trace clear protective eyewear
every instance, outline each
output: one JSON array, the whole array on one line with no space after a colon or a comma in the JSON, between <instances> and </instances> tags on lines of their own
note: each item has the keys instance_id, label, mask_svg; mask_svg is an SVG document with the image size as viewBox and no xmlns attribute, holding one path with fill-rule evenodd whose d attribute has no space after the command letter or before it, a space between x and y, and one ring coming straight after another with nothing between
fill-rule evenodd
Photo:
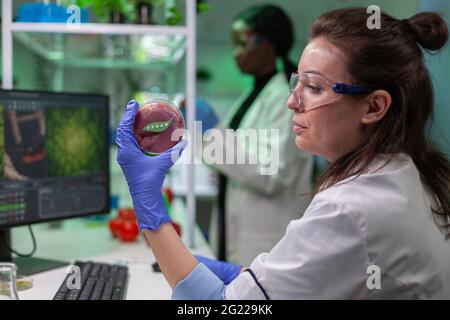
<instances>
[{"instance_id":1,"label":"clear protective eyewear","mask_svg":"<svg viewBox=\"0 0 450 320\"><path fill-rule=\"evenodd\" d=\"M233 48L238 49L242 49L253 46L256 46L262 43L265 39L264 37L256 34L246 37L242 37L232 44Z\"/></svg>"},{"instance_id":2,"label":"clear protective eyewear","mask_svg":"<svg viewBox=\"0 0 450 320\"><path fill-rule=\"evenodd\" d=\"M372 92L375 90L352 84L348 84L340 82L333 82L321 75L313 73L304 73L300 75L296 73L292 73L290 80L290 90L291 94L295 99L302 111L306 112L307 111L334 103L338 101L343 95L359 94Z\"/></svg>"}]
</instances>

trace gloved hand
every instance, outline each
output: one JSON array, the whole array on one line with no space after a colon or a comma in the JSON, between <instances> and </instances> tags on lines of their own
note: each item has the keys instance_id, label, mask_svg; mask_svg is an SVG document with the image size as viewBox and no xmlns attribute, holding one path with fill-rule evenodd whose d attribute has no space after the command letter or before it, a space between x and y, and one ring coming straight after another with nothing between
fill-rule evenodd
<instances>
[{"instance_id":1,"label":"gloved hand","mask_svg":"<svg viewBox=\"0 0 450 320\"><path fill-rule=\"evenodd\" d=\"M195 255L196 259L201 263L208 267L216 276L224 282L224 284L228 284L236 278L239 274L241 272L242 266L237 265L230 263L218 260L207 258L199 255Z\"/></svg>"},{"instance_id":2,"label":"gloved hand","mask_svg":"<svg viewBox=\"0 0 450 320\"><path fill-rule=\"evenodd\" d=\"M138 145L133 132L133 127L136 114L139 108L139 104L133 100L128 103L125 111L117 130L116 141L118 148L117 160L126 178L132 199L140 230L144 229L157 230L163 224L171 221L166 208L161 190L165 176L169 169L180 156L187 143L184 139L167 151L157 156L149 156L145 155Z\"/></svg>"}]
</instances>

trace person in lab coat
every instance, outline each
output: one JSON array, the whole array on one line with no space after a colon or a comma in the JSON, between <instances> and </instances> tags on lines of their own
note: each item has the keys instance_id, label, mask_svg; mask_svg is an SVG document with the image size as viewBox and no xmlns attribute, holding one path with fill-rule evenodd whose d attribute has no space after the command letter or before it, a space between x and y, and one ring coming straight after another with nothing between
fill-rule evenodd
<instances>
[{"instance_id":1,"label":"person in lab coat","mask_svg":"<svg viewBox=\"0 0 450 320\"><path fill-rule=\"evenodd\" d=\"M277 145L280 159L277 173L263 175L259 173L260 165L211 164L219 173L219 189L217 210L213 210L210 236L213 249L217 247L217 254L220 259L236 263L249 264L260 252L270 250L282 237L286 227L291 220L301 217L310 202L309 194L312 188L312 176L313 166L312 155L296 149L294 143L295 135L287 124L291 116L284 104L289 94L289 76L297 67L288 59L288 53L293 43L293 28L290 20L284 11L274 5L255 5L241 12L234 20L231 33L235 59L240 71L253 77L253 87L236 101L219 127L224 132L225 128L236 130L258 129L279 129L279 139L268 142ZM224 155L235 150L235 146L249 157L258 153L268 141L259 137L258 147L235 140L222 146ZM282 60L284 71L277 71L276 59ZM218 142L212 138L213 144Z\"/></svg>"},{"instance_id":2,"label":"person in lab coat","mask_svg":"<svg viewBox=\"0 0 450 320\"><path fill-rule=\"evenodd\" d=\"M399 20L384 13L380 16L381 29L368 30L366 8L349 8L329 12L316 19L310 30L308 44L301 56L297 72L291 76L291 95L286 103L293 114L292 122L297 147L325 157L330 163L316 186L313 199L303 217L290 223L283 238L269 251L258 255L247 268L221 261L194 257L184 245L169 222L160 191L165 174L187 144L183 141L159 157L146 157L139 149L132 134L132 125L138 105L132 101L128 105L118 130L117 140L119 148L118 160L128 181L140 227L173 291L173 299L450 299L450 162L430 144L426 134L433 108L433 92L431 80L424 62L423 49L435 52L444 47L448 39L448 28L440 16L430 12L419 13L408 19Z\"/></svg>"}]
</instances>

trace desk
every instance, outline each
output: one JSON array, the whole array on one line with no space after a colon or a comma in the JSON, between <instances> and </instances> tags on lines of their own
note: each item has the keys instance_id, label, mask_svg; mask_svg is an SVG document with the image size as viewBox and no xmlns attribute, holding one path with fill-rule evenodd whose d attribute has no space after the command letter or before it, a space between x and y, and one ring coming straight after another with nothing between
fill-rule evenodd
<instances>
[{"instance_id":1,"label":"desk","mask_svg":"<svg viewBox=\"0 0 450 320\"><path fill-rule=\"evenodd\" d=\"M73 219L65 221L61 228L51 229L47 223L33 226L36 235L37 247L36 257L61 260L72 262L76 260L91 260L97 262L113 263L121 261L127 263L129 270L129 279L126 299L140 300L157 299L171 299L171 289L162 274L153 272L151 265L156 261L151 250L141 235L136 243L123 243L112 238L105 222L95 222L85 219ZM52 299L65 277L67 266L33 275L33 288L19 292L19 298L25 300ZM206 242L197 227L195 231L196 243L196 248L190 249L195 253L211 257L213 256ZM174 214L174 220L185 226L184 201L180 198L175 198L172 206ZM12 237L13 243L25 243L24 238L29 236L26 227L12 229ZM30 249L22 246L19 250L25 252ZM186 236L186 231L181 235Z\"/></svg>"}]
</instances>

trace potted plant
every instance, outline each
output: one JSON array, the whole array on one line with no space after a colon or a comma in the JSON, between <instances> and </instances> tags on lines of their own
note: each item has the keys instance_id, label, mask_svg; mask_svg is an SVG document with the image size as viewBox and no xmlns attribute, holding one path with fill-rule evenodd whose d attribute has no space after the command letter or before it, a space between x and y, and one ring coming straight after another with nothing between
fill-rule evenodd
<instances>
[{"instance_id":1,"label":"potted plant","mask_svg":"<svg viewBox=\"0 0 450 320\"><path fill-rule=\"evenodd\" d=\"M129 12L130 6L126 0L78 0L77 3L80 7L89 7L96 16L101 19L109 18L110 23L124 23Z\"/></svg>"},{"instance_id":2,"label":"potted plant","mask_svg":"<svg viewBox=\"0 0 450 320\"><path fill-rule=\"evenodd\" d=\"M134 0L133 2L135 9L136 18L136 22L140 24L152 24L154 23L152 15L153 11L158 7L166 6L167 15L165 22L170 25L174 25L179 23L182 19L181 14L176 6L176 1L158 0Z\"/></svg>"},{"instance_id":3,"label":"potted plant","mask_svg":"<svg viewBox=\"0 0 450 320\"><path fill-rule=\"evenodd\" d=\"M109 16L111 23L123 23L126 18L141 24L153 24L152 14L155 8L158 7L165 6L166 17L165 18L165 23L169 25L178 25L183 20L183 16L177 5L177 0L173 1L163 0L81 0L77 0L77 4L81 7L89 7L96 16L101 19L104 19ZM200 13L208 11L210 4L205 0L197 0L197 12Z\"/></svg>"},{"instance_id":4,"label":"potted plant","mask_svg":"<svg viewBox=\"0 0 450 320\"><path fill-rule=\"evenodd\" d=\"M136 18L137 23L142 24L153 24L153 22L152 15L154 6L159 4L160 0L135 0Z\"/></svg>"},{"instance_id":5,"label":"potted plant","mask_svg":"<svg viewBox=\"0 0 450 320\"><path fill-rule=\"evenodd\" d=\"M153 24L152 16L153 10L157 7L165 6L165 23L168 25L177 25L181 23L183 19L183 15L180 11L178 4L179 0L134 0L133 3L135 7L136 19L137 23L144 24ZM197 12L200 13L206 12L210 9L210 4L205 0L197 0Z\"/></svg>"}]
</instances>

